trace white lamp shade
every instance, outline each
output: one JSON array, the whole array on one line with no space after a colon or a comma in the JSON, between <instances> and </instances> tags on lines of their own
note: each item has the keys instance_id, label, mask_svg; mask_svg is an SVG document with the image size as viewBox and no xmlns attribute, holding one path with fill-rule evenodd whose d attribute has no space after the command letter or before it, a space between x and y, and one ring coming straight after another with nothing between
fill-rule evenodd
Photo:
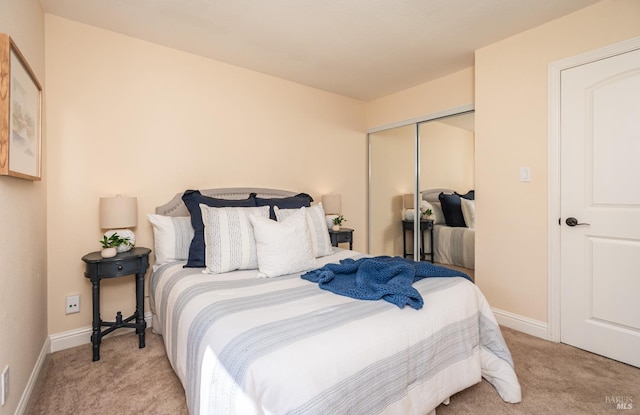
<instances>
[{"instance_id":1,"label":"white lamp shade","mask_svg":"<svg viewBox=\"0 0 640 415\"><path fill-rule=\"evenodd\" d=\"M410 194L404 194L403 197L403 207L406 209L413 209L414 207L414 194L412 193L408 193Z\"/></svg>"},{"instance_id":2,"label":"white lamp shade","mask_svg":"<svg viewBox=\"0 0 640 415\"><path fill-rule=\"evenodd\" d=\"M335 214L339 215L341 212L341 195L331 194L322 196L322 204L326 215Z\"/></svg>"},{"instance_id":3,"label":"white lamp shade","mask_svg":"<svg viewBox=\"0 0 640 415\"><path fill-rule=\"evenodd\" d=\"M105 229L130 228L137 226L137 198L133 197L127 197L117 196L115 197L100 198L100 228Z\"/></svg>"}]
</instances>

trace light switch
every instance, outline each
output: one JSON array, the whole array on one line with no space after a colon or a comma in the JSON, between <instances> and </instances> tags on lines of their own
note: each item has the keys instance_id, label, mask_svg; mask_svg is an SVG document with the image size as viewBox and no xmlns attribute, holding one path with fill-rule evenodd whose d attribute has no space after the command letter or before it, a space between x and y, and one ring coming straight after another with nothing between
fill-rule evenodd
<instances>
[{"instance_id":1,"label":"light switch","mask_svg":"<svg viewBox=\"0 0 640 415\"><path fill-rule=\"evenodd\" d=\"M530 167L520 167L519 175L520 181L521 182L530 182L531 180L531 172Z\"/></svg>"}]
</instances>

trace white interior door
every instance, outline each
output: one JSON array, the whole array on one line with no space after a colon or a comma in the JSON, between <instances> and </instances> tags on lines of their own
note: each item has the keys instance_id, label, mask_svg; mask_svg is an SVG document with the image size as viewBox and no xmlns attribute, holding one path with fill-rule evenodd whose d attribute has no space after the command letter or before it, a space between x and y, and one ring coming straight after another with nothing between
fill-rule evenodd
<instances>
[{"instance_id":1,"label":"white interior door","mask_svg":"<svg viewBox=\"0 0 640 415\"><path fill-rule=\"evenodd\" d=\"M561 74L561 286L561 341L635 366L640 367L640 49L564 70Z\"/></svg>"}]
</instances>

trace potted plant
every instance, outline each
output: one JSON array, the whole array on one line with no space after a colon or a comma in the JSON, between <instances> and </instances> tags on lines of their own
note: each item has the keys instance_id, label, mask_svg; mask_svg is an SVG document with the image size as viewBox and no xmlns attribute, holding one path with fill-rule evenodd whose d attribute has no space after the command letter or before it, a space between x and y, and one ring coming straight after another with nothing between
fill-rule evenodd
<instances>
[{"instance_id":1,"label":"potted plant","mask_svg":"<svg viewBox=\"0 0 640 415\"><path fill-rule=\"evenodd\" d=\"M427 220L431 220L431 215L432 217L433 213L432 209L428 208L426 209L421 209L422 216Z\"/></svg>"},{"instance_id":2,"label":"potted plant","mask_svg":"<svg viewBox=\"0 0 640 415\"><path fill-rule=\"evenodd\" d=\"M333 224L332 229L333 231L337 231L340 230L342 223L347 221L344 217L343 215L340 215L333 219Z\"/></svg>"},{"instance_id":3,"label":"potted plant","mask_svg":"<svg viewBox=\"0 0 640 415\"><path fill-rule=\"evenodd\" d=\"M115 256L119 252L125 252L132 245L128 237L122 238L115 232L110 235L105 234L100 242L103 248L100 255L104 258L109 258Z\"/></svg>"}]
</instances>

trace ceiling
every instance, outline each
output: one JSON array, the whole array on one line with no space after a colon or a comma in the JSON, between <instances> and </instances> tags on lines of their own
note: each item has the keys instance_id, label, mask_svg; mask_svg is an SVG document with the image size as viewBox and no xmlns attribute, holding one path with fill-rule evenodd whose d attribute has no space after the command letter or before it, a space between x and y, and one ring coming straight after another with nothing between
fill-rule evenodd
<instances>
[{"instance_id":1,"label":"ceiling","mask_svg":"<svg viewBox=\"0 0 640 415\"><path fill-rule=\"evenodd\" d=\"M372 100L432 80L473 65L474 50L592 4L599 0L40 0L45 11L55 15L173 48L186 51L302 84L361 100Z\"/></svg>"}]
</instances>

